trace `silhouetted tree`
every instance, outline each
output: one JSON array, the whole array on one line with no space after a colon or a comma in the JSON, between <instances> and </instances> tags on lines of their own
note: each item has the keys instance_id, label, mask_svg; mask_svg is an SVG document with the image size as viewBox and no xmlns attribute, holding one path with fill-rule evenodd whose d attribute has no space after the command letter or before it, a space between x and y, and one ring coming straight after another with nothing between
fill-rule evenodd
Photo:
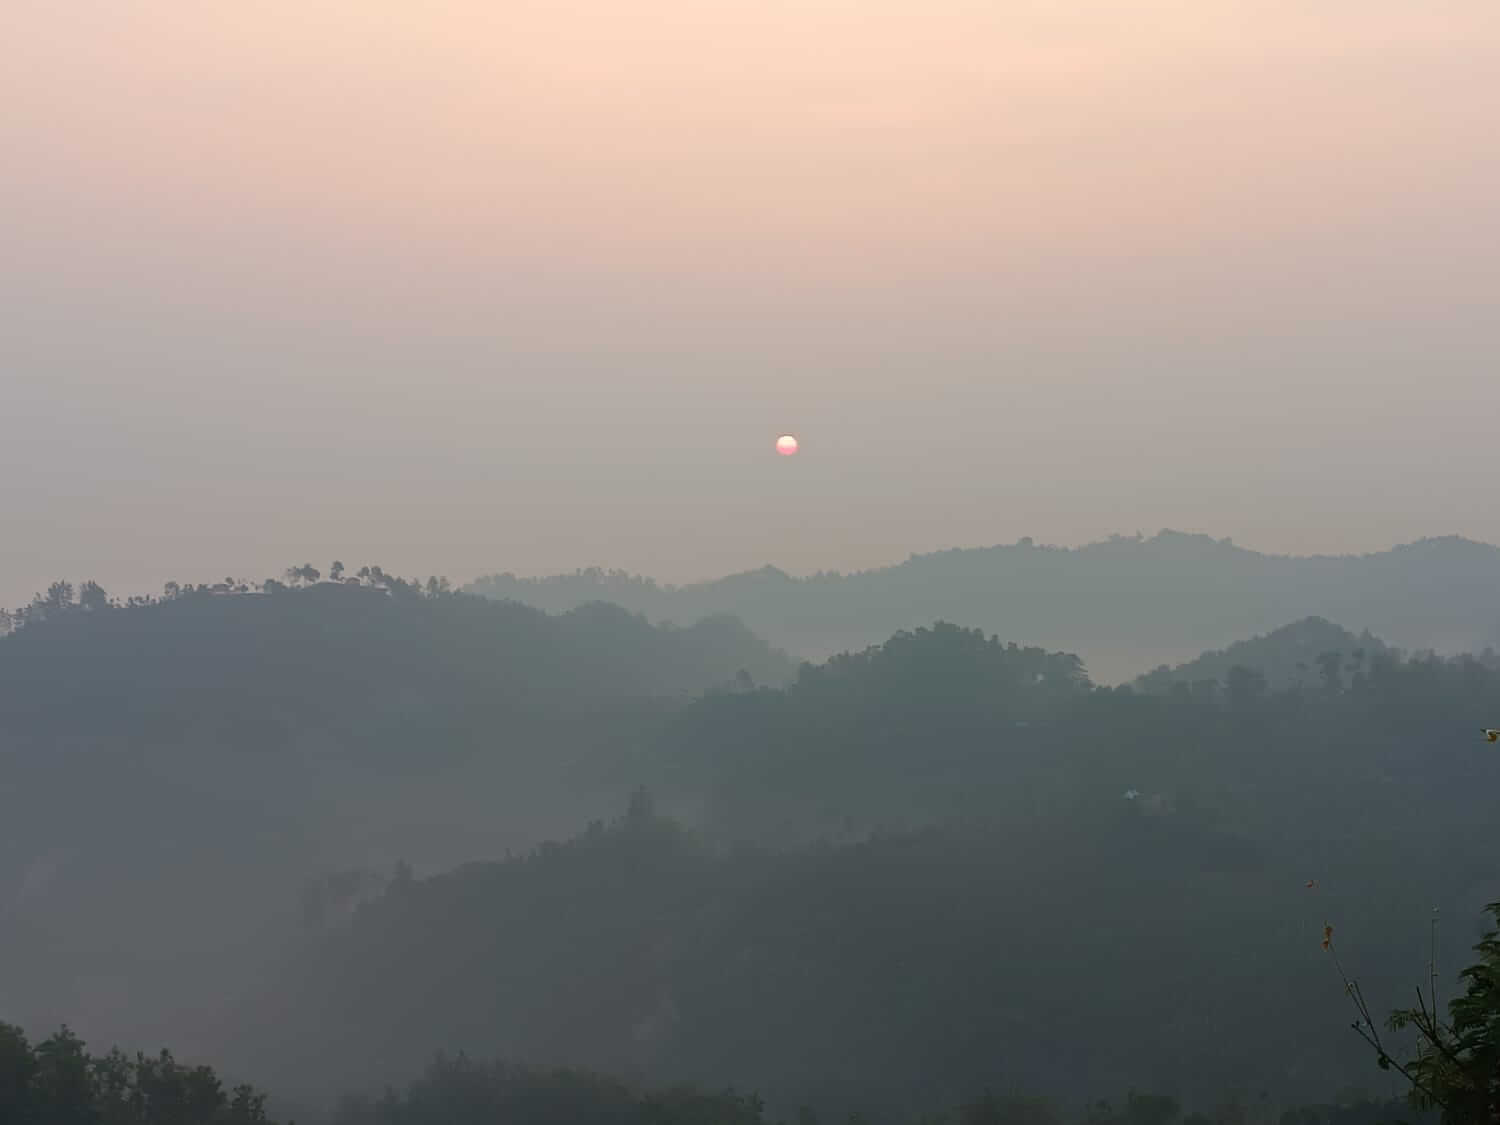
<instances>
[{"instance_id":1,"label":"silhouetted tree","mask_svg":"<svg viewBox=\"0 0 1500 1125\"><path fill-rule=\"evenodd\" d=\"M37 1058L21 1029L4 1023L0 1023L0 1121L29 1125L35 1118L33 1110L34 1093L32 1086L38 1066Z\"/></svg>"},{"instance_id":2,"label":"silhouetted tree","mask_svg":"<svg viewBox=\"0 0 1500 1125\"><path fill-rule=\"evenodd\" d=\"M1378 1066L1398 1072L1409 1084L1413 1106L1420 1109L1440 1108L1444 1125L1468 1125L1500 1121L1500 928L1490 928L1474 947L1479 959L1460 973L1465 991L1449 1003L1449 1019L1441 1019L1434 993L1416 988L1417 1006L1395 1010L1385 1022L1389 1030L1413 1029L1419 1036L1417 1056L1403 1064L1392 1055L1368 1006L1358 981L1346 975L1329 932L1324 942L1360 1017L1352 1027L1375 1051ZM1500 924L1500 901L1487 905L1485 912Z\"/></svg>"},{"instance_id":3,"label":"silhouetted tree","mask_svg":"<svg viewBox=\"0 0 1500 1125\"><path fill-rule=\"evenodd\" d=\"M237 1086L229 1098L211 1066L182 1067L166 1049L154 1058L137 1053L133 1058L116 1049L101 1057L90 1056L82 1040L65 1027L32 1048L20 1030L0 1022L0 1121L7 1125L266 1125L265 1096L248 1085Z\"/></svg>"},{"instance_id":4,"label":"silhouetted tree","mask_svg":"<svg viewBox=\"0 0 1500 1125\"><path fill-rule=\"evenodd\" d=\"M642 825L651 822L654 818L654 802L648 791L643 787L638 787L631 796L626 815L627 823L633 825Z\"/></svg>"},{"instance_id":5,"label":"silhouetted tree","mask_svg":"<svg viewBox=\"0 0 1500 1125\"><path fill-rule=\"evenodd\" d=\"M1252 709L1265 698L1268 688L1266 678L1259 670L1246 667L1242 665L1236 665L1230 669L1226 678L1226 688L1231 706L1242 709Z\"/></svg>"},{"instance_id":6,"label":"silhouetted tree","mask_svg":"<svg viewBox=\"0 0 1500 1125\"><path fill-rule=\"evenodd\" d=\"M394 866L391 886L394 891L401 892L407 891L414 884L414 874L411 865L402 859L398 859Z\"/></svg>"},{"instance_id":7,"label":"silhouetted tree","mask_svg":"<svg viewBox=\"0 0 1500 1125\"><path fill-rule=\"evenodd\" d=\"M36 1064L32 1082L32 1098L36 1119L46 1125L94 1125L97 1116L90 1073L90 1061L81 1040L66 1026L36 1046Z\"/></svg>"},{"instance_id":8,"label":"silhouetted tree","mask_svg":"<svg viewBox=\"0 0 1500 1125\"><path fill-rule=\"evenodd\" d=\"M1085 1119L1085 1125L1170 1125L1177 1120L1182 1110L1176 1099L1168 1096L1140 1094L1134 1091L1129 1091L1124 1107L1117 1111L1107 1101L1096 1102L1089 1110Z\"/></svg>"},{"instance_id":9,"label":"silhouetted tree","mask_svg":"<svg viewBox=\"0 0 1500 1125\"><path fill-rule=\"evenodd\" d=\"M1341 670L1343 661L1342 654L1336 651L1325 651L1318 656L1317 660L1323 680L1324 690L1330 694L1336 694L1343 688Z\"/></svg>"},{"instance_id":10,"label":"silhouetted tree","mask_svg":"<svg viewBox=\"0 0 1500 1125\"><path fill-rule=\"evenodd\" d=\"M960 1108L958 1116L958 1125L1061 1125L1061 1120L1048 1104L1040 1099L1018 1096L999 1097L993 1094L987 1095Z\"/></svg>"},{"instance_id":11,"label":"silhouetted tree","mask_svg":"<svg viewBox=\"0 0 1500 1125\"><path fill-rule=\"evenodd\" d=\"M75 606L75 591L73 585L66 581L56 581L49 586L46 593L40 600L40 606L45 613L64 611Z\"/></svg>"},{"instance_id":12,"label":"silhouetted tree","mask_svg":"<svg viewBox=\"0 0 1500 1125\"><path fill-rule=\"evenodd\" d=\"M93 611L107 609L110 604L108 594L97 582L90 580L83 583L79 591L79 605L85 609Z\"/></svg>"}]
</instances>

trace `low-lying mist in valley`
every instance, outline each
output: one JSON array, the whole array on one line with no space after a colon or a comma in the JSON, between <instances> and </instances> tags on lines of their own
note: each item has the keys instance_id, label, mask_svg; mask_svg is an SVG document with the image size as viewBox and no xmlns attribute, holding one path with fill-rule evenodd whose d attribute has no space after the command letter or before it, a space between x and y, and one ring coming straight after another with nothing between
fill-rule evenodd
<instances>
[{"instance_id":1,"label":"low-lying mist in valley","mask_svg":"<svg viewBox=\"0 0 1500 1125\"><path fill-rule=\"evenodd\" d=\"M1500 764L1476 730L1500 694L1500 660L1402 653L1377 636L1311 617L1114 688L1095 686L1080 658L941 622L897 632L874 647L799 666L728 617L669 627L600 603L556 614L427 585L307 580L261 592L179 588L159 599L39 602L0 644L0 743L6 756L0 954L27 969L0 984L0 1011L38 1037L64 1021L92 1042L173 1048L259 1083L315 1119L342 1094L416 1080L437 1049L529 1067L585 1067L642 1089L758 1089L771 1110L910 1121L1000 1089L1053 1099L1064 1116L1127 1089L1159 1091L1186 1106L1315 1104L1371 1077L1366 1048L1347 1032L1341 989L1318 939L1332 919L1369 993L1399 1001L1426 974L1428 937L1449 980L1477 937L1482 906L1500 895L1500 863L1472 844L1489 830Z\"/></svg>"}]
</instances>

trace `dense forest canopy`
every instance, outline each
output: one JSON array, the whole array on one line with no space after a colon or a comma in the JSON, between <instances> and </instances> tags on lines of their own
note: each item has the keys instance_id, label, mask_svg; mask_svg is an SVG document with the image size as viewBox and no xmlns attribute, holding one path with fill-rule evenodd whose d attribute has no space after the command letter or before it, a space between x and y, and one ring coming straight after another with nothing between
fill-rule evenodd
<instances>
[{"instance_id":1,"label":"dense forest canopy","mask_svg":"<svg viewBox=\"0 0 1500 1125\"><path fill-rule=\"evenodd\" d=\"M760 1096L728 1089L713 1092L682 1083L658 1088L576 1067L539 1067L496 1060L483 1063L462 1052L440 1052L402 1090L387 1082L381 1092L349 1091L332 1108L301 1119L335 1125L774 1125L818 1125L821 1116L811 1107L801 1106L793 1117L773 1116ZM0 1120L9 1125L277 1125L268 1112L269 1095L244 1082L229 1088L211 1065L181 1063L170 1051L94 1054L67 1026L34 1044L20 1028L0 1022ZM1120 1101L1099 1100L1074 1119L1083 1125L1243 1125L1261 1108L1228 1096L1207 1112L1186 1115L1176 1098L1130 1091ZM916 1125L1064 1125L1065 1118L1053 1102L1032 1096L983 1092L952 1107L910 1119ZM1401 1108L1355 1095L1335 1103L1300 1106L1282 1113L1280 1125L1376 1125ZM823 1118L833 1125L872 1125L889 1117L857 1111Z\"/></svg>"},{"instance_id":2,"label":"dense forest canopy","mask_svg":"<svg viewBox=\"0 0 1500 1125\"><path fill-rule=\"evenodd\" d=\"M591 600L606 599L656 619L691 621L707 613L732 612L773 644L804 658L816 659L879 642L894 632L947 619L1001 634L1008 639L1076 652L1100 682L1121 683L1163 663L1174 664L1299 618L1316 616L1373 633L1402 648L1457 653L1500 645L1500 548L1455 537L1428 539L1369 555L1304 557L1265 555L1222 540L1166 530L1152 537L1120 536L1074 549L1050 547L1024 539L1014 544L915 555L902 564L850 574L822 573L799 579L773 567L684 586L664 586L642 577L596 568L538 579L498 574L471 583L471 591L560 612Z\"/></svg>"},{"instance_id":3,"label":"dense forest canopy","mask_svg":"<svg viewBox=\"0 0 1500 1125\"><path fill-rule=\"evenodd\" d=\"M130 1055L116 1048L101 1056L90 1053L82 1039L65 1027L33 1045L21 1028L0 1022L0 1120L7 1125L273 1125L266 1113L267 1095L245 1082L228 1089L210 1065L183 1065L165 1048L153 1057L140 1052Z\"/></svg>"},{"instance_id":4,"label":"dense forest canopy","mask_svg":"<svg viewBox=\"0 0 1500 1125\"><path fill-rule=\"evenodd\" d=\"M1221 650L1203 653L1191 661L1172 667L1164 665L1136 679L1133 685L1141 690L1155 692L1169 691L1178 685L1224 684L1235 667L1250 668L1263 676L1271 689L1287 689L1336 691L1348 686L1369 660L1391 652L1391 647L1367 630L1359 636L1321 617L1310 617L1256 637L1238 641ZM1491 649L1482 658L1489 664L1497 659Z\"/></svg>"},{"instance_id":5,"label":"dense forest canopy","mask_svg":"<svg viewBox=\"0 0 1500 1125\"><path fill-rule=\"evenodd\" d=\"M408 584L301 580L270 583L270 593L171 587L162 598L119 606L57 593L0 642L0 818L7 842L0 855L0 950L29 964L29 973L0 980L11 1014L96 1016L112 1037L142 1021L141 1034L175 1039L170 1021L155 1027L149 997L195 990L218 978L225 954L243 959L380 883L400 860L427 870L523 846L614 806L619 793L589 787L598 760L645 736L705 688L782 681L793 671L787 660L730 618L667 629L602 603L559 615ZM334 902L325 910L307 894L331 879Z\"/></svg>"},{"instance_id":6,"label":"dense forest canopy","mask_svg":"<svg viewBox=\"0 0 1500 1125\"><path fill-rule=\"evenodd\" d=\"M1367 1062L1356 1043L1327 1034L1339 1000L1317 955L1316 934L1329 913L1362 944L1368 980L1395 995L1423 964L1407 952L1436 903L1450 919L1470 919L1500 884L1500 866L1468 844L1492 822L1491 792L1500 772L1472 722L1500 692L1500 673L1474 660L1406 659L1377 650L1341 686L1271 692L1263 675L1240 667L1213 696L1092 688L1074 658L1002 644L973 631L942 625L803 672L789 688L712 693L675 716L629 767L671 804L700 810L694 832L638 803L620 823L497 865L474 865L385 894L282 975L289 1004L272 1022L305 1028L300 1012L344 1013L297 1052L327 1057L355 1042L349 1078L386 1050L392 1067L422 1046L423 1011L474 1048L544 1062L572 1060L674 1080L723 1081L745 1060L771 1094L828 1106L861 1090L911 1112L1004 1073L1054 1091L1076 1087L1080 1068L1102 1089L1141 1079L1201 1098L1239 1083L1308 1099L1357 1076ZM1470 937L1458 927L1441 935L1447 964ZM1411 809L1442 808L1442 817L1412 820Z\"/></svg>"},{"instance_id":7,"label":"dense forest canopy","mask_svg":"<svg viewBox=\"0 0 1500 1125\"><path fill-rule=\"evenodd\" d=\"M527 1067L585 1066L654 1088L759 1089L775 1112L900 1121L962 1105L985 1087L1053 1098L1064 1121L1134 1085L1205 1110L1235 1096L1262 1118L1363 1081L1370 1061L1344 1023L1317 937L1332 918L1370 993L1397 997L1425 972L1430 911L1441 908L1437 964L1458 966L1483 904L1500 896L1500 860L1472 844L1491 830L1500 761L1479 735L1500 699L1500 670L1491 658L1410 656L1322 621L1304 622L1121 689L1094 685L1078 657L939 622L798 670L733 620L669 629L605 604L557 615L413 584L404 591L302 573L264 592L194 590L124 606L63 596L0 641L0 744L6 763L3 954L28 970L0 980L0 1004L31 1028L65 1019L109 1039L169 1039L305 1100L407 1078L439 1047ZM345 1112L399 1115L404 1095Z\"/></svg>"}]
</instances>

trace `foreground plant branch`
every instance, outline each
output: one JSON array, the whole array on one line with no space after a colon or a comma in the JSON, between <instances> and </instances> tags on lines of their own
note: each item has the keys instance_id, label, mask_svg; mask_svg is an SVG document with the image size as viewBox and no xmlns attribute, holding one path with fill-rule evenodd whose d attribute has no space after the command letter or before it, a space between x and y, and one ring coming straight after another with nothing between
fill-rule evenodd
<instances>
[{"instance_id":1,"label":"foreground plant branch","mask_svg":"<svg viewBox=\"0 0 1500 1125\"><path fill-rule=\"evenodd\" d=\"M1465 992L1449 1003L1450 1021L1444 1022L1439 1013L1434 972L1428 996L1417 986L1415 1007L1394 1010L1384 1023L1388 1031L1414 1030L1418 1037L1416 1058L1403 1064L1391 1054L1357 980L1346 972L1332 940L1332 925L1325 925L1322 947L1329 954L1359 1018L1350 1026L1375 1051L1378 1066L1400 1074L1409 1083L1411 1102L1420 1109L1440 1108L1445 1125L1477 1125L1500 1122L1500 931L1491 930L1474 948L1480 959L1460 973ZM1500 903L1490 903L1485 910L1500 923Z\"/></svg>"}]
</instances>

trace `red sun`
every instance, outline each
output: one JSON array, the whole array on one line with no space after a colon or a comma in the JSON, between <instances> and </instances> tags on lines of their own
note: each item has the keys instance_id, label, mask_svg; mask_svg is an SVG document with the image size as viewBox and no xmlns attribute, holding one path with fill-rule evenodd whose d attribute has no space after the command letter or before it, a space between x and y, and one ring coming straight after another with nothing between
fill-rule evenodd
<instances>
[{"instance_id":1,"label":"red sun","mask_svg":"<svg viewBox=\"0 0 1500 1125\"><path fill-rule=\"evenodd\" d=\"M799 452L799 443L796 437L786 433L777 439L775 447L778 454L785 457L791 457Z\"/></svg>"}]
</instances>

